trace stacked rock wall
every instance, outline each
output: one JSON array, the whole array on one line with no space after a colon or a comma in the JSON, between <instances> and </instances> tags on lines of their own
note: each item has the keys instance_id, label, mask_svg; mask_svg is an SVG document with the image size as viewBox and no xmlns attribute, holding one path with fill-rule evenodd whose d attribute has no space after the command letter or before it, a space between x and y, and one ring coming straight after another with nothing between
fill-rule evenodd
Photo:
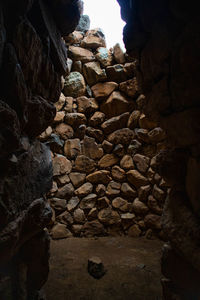
<instances>
[{"instance_id":1,"label":"stacked rock wall","mask_svg":"<svg viewBox=\"0 0 200 300\"><path fill-rule=\"evenodd\" d=\"M63 92L56 105L57 111L53 126L49 128L39 137L50 146L53 155L54 183L48 198L54 213L51 226L51 234L53 238L61 238L73 236L98 236L118 234L127 234L131 236L145 235L150 238L154 233L162 237L160 218L167 193L167 186L164 180L153 170L155 162L154 158L158 151L165 147L165 134L163 130L145 116L141 111L145 97L139 94L135 72L135 62L122 52L118 44L113 49L107 50L104 35L100 29L84 31L76 31L64 38L69 50L68 64L71 69L70 74L65 78Z\"/></svg>"}]
</instances>

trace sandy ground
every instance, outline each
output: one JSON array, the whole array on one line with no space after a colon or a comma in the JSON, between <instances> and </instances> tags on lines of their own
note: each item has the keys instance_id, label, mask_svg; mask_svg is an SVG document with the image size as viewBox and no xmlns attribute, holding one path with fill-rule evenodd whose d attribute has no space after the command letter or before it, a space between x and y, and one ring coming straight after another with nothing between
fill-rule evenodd
<instances>
[{"instance_id":1,"label":"sandy ground","mask_svg":"<svg viewBox=\"0 0 200 300\"><path fill-rule=\"evenodd\" d=\"M73 238L56 241L51 241L51 251L50 272L49 279L45 287L47 300L162 300L160 280L161 276L160 269L160 262L162 242L157 240L147 240L143 238L109 237L96 239L92 238ZM93 256L97 256L101 259L107 271L105 275L99 280L95 279L88 273L87 269L88 259Z\"/></svg>"}]
</instances>

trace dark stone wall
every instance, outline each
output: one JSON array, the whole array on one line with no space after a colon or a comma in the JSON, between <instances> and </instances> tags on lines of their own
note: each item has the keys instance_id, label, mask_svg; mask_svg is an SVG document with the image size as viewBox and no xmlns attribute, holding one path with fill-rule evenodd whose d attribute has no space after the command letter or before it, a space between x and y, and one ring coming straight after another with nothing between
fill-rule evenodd
<instances>
[{"instance_id":1,"label":"dark stone wall","mask_svg":"<svg viewBox=\"0 0 200 300\"><path fill-rule=\"evenodd\" d=\"M163 281L164 299L198 299L200 295L200 289L198 283L200 276L200 248L199 244L200 232L200 223L199 219L200 211L200 146L199 142L200 134L200 106L199 102L200 88L200 23L197 1L173 0L128 0L117 0L121 6L122 17L127 23L124 29L124 40L129 54L136 58L138 63L137 76L141 91L145 94L146 98L144 110L147 115L158 122L167 133L169 150L159 153L157 160L157 168L159 172L171 185L171 192L166 201L163 217L163 228L170 242L168 246L164 247L162 266L163 274L166 278Z\"/></svg>"},{"instance_id":2,"label":"dark stone wall","mask_svg":"<svg viewBox=\"0 0 200 300\"><path fill-rule=\"evenodd\" d=\"M0 5L0 299L39 299L38 292L47 279L48 271L48 253L49 243L48 236L44 229L51 219L51 210L45 198L45 193L50 190L52 183L52 167L50 151L46 146L36 140L37 136L43 132L53 121L56 112L53 102L58 101L61 91L61 76L68 74L66 49L61 37L68 34L75 29L78 23L83 2L76 0L55 1L51 0L21 0L17 1L1 0ZM8 278L11 287L6 289Z\"/></svg>"}]
</instances>

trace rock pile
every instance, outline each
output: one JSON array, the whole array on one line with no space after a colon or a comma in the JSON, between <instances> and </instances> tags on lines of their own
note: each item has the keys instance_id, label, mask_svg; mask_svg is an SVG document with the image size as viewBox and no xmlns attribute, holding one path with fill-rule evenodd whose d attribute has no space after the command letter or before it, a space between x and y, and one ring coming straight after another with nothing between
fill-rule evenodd
<instances>
[{"instance_id":1,"label":"rock pile","mask_svg":"<svg viewBox=\"0 0 200 300\"><path fill-rule=\"evenodd\" d=\"M127 234L132 237L143 235L151 236L153 232L160 235L161 229L160 220L163 204L167 194L167 186L164 180L154 172L155 156L158 151L164 147L165 134L163 130L150 120L141 112L144 96L139 94L138 87L134 72L136 64L123 52L118 44L111 49L107 50L104 34L100 29L93 29L85 32L75 31L64 39L69 51L68 65L70 72L63 82L63 91L58 102L55 104L57 111L53 126L48 128L39 138L49 144L53 158L54 180L53 186L48 198L53 211L53 217L50 229L53 238L63 238L73 236L98 236L122 234Z\"/></svg>"}]
</instances>

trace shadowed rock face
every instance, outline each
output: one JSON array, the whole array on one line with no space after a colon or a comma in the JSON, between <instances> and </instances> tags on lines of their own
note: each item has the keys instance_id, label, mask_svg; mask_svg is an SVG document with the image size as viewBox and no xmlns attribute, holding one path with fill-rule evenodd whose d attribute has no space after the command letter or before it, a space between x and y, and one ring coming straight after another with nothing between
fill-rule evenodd
<instances>
[{"instance_id":1,"label":"shadowed rock face","mask_svg":"<svg viewBox=\"0 0 200 300\"><path fill-rule=\"evenodd\" d=\"M199 101L200 87L199 83L200 69L200 25L197 6L197 2L157 0L149 1L129 0L131 1L117 0L121 6L122 17L127 23L124 29L124 39L128 53L138 59L138 72L137 77L140 84L140 88L146 97L145 113L150 117L158 122L161 127L166 130L170 151L161 152L157 160L157 167L159 172L170 184L172 188L164 210L163 219L163 228L170 242L170 246L164 248L163 273L168 279L163 281L165 299L171 299L177 295L182 299L197 299L200 294L198 283L200 276L200 253L199 240L200 234L199 209L200 205L199 188L200 179L199 168L200 150L199 146L200 130L200 112ZM187 272L191 273L188 281Z\"/></svg>"},{"instance_id":2,"label":"shadowed rock face","mask_svg":"<svg viewBox=\"0 0 200 300\"><path fill-rule=\"evenodd\" d=\"M48 273L48 236L43 230L51 218L51 210L45 199L45 194L52 186L52 167L50 151L46 146L36 140L37 136L51 124L56 112L53 103L59 99L61 88L61 76L68 74L66 48L61 38L62 35L66 35L75 29L78 23L82 6L82 2L78 0L55 1L51 0L42 1L22 0L15 2L9 0L0 2L0 77L1 81L0 92L0 298L7 299L38 299L38 292L46 280ZM5 283L5 274L12 277L12 291L5 295L2 288Z\"/></svg>"}]
</instances>

